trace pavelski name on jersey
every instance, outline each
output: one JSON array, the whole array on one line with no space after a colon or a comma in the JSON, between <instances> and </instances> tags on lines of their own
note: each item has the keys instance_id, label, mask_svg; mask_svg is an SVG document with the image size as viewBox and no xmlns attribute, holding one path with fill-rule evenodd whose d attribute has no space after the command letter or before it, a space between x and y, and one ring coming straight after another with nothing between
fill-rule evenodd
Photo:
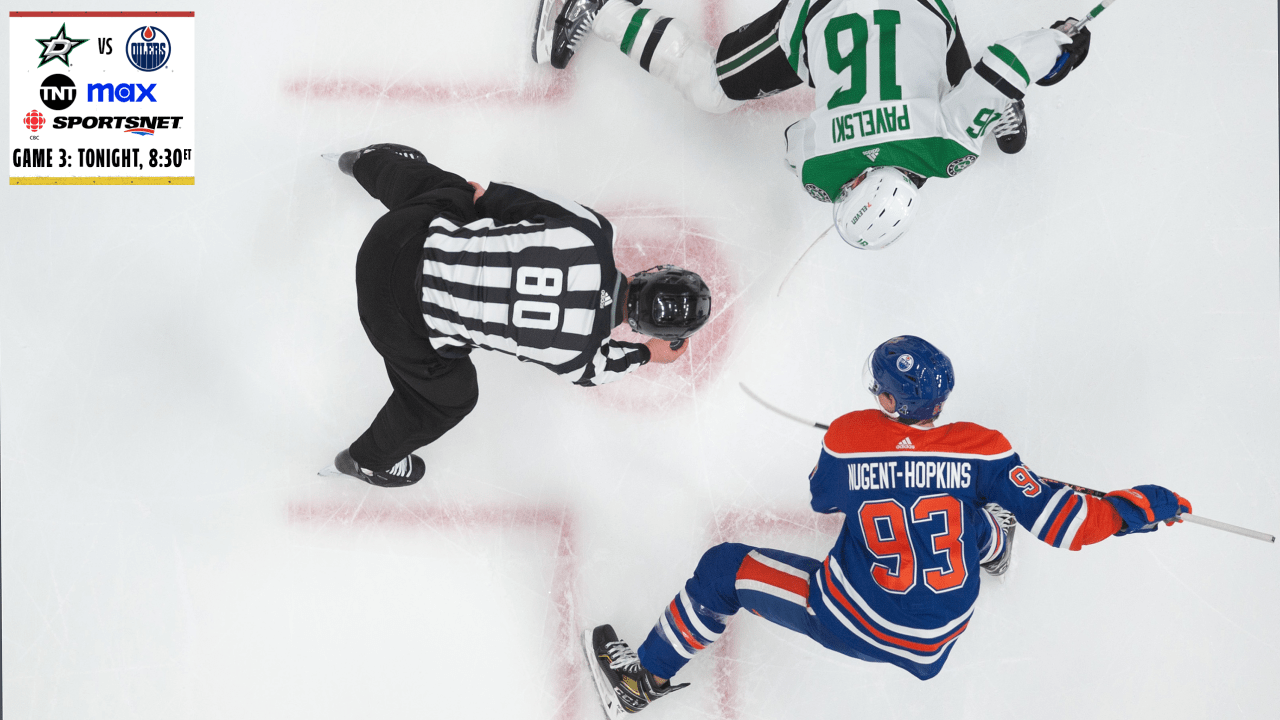
<instances>
[{"instance_id":1,"label":"pavelski name on jersey","mask_svg":"<svg viewBox=\"0 0 1280 720\"><path fill-rule=\"evenodd\" d=\"M184 116L59 116L54 118L51 129L72 129L76 128L91 129L116 129L120 130L144 128L153 130L160 129L178 129Z\"/></svg>"},{"instance_id":2,"label":"pavelski name on jersey","mask_svg":"<svg viewBox=\"0 0 1280 720\"><path fill-rule=\"evenodd\" d=\"M908 105L904 103L899 107L880 107L847 113L830 118L833 145L847 140L903 131L911 130Z\"/></svg>"}]
</instances>

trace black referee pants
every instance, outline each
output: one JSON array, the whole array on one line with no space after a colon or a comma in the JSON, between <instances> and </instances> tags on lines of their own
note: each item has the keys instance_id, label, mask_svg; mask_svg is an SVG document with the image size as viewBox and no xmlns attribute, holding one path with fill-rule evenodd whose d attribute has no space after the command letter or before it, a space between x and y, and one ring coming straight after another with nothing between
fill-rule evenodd
<instances>
[{"instance_id":1,"label":"black referee pants","mask_svg":"<svg viewBox=\"0 0 1280 720\"><path fill-rule=\"evenodd\" d=\"M479 398L475 368L469 357L451 359L440 356L429 342L428 331L419 306L422 249L428 223L440 214L462 224L476 219L472 187L462 178L426 162L407 160L388 152L376 151L360 158L354 168L355 178L375 197L387 205L391 211L378 220L366 237L357 256L356 280L360 320L370 341L383 358L393 392L368 429L349 447L352 458L362 467L385 471L415 450L436 440L470 413Z\"/></svg>"}]
</instances>

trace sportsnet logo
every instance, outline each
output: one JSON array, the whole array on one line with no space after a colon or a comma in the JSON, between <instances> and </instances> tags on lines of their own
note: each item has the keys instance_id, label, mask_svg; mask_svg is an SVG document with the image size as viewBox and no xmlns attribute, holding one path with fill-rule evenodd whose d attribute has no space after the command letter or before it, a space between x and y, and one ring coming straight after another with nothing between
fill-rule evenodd
<instances>
[{"instance_id":1,"label":"sportsnet logo","mask_svg":"<svg viewBox=\"0 0 1280 720\"><path fill-rule=\"evenodd\" d=\"M909 437L907 437L897 444L895 449L902 450L914 450L915 448Z\"/></svg>"},{"instance_id":2,"label":"sportsnet logo","mask_svg":"<svg viewBox=\"0 0 1280 720\"><path fill-rule=\"evenodd\" d=\"M58 116L53 120L52 129L72 129L76 128L108 130L113 129L130 131L139 130L144 131L136 134L153 134L156 129L179 129L184 116Z\"/></svg>"}]
</instances>

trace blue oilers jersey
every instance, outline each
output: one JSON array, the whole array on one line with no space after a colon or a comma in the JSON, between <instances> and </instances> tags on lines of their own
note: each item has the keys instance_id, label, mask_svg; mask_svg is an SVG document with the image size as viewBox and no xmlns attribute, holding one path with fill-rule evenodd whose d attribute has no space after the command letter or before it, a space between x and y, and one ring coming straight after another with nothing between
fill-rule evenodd
<instances>
[{"instance_id":1,"label":"blue oilers jersey","mask_svg":"<svg viewBox=\"0 0 1280 720\"><path fill-rule=\"evenodd\" d=\"M980 589L980 564L998 556L1003 549L1003 532L982 506L993 501L1015 514L1019 523L1045 543L1074 550L1115 532L1115 514L1108 504L1037 476L1022 462L1001 433L970 423L952 423L929 429L899 424L875 409L850 413L834 421L826 435L820 459L810 478L812 508L819 513L844 512L843 529L810 588L810 607L830 630L871 658L895 664L925 680L939 672L957 638L967 627Z\"/></svg>"}]
</instances>

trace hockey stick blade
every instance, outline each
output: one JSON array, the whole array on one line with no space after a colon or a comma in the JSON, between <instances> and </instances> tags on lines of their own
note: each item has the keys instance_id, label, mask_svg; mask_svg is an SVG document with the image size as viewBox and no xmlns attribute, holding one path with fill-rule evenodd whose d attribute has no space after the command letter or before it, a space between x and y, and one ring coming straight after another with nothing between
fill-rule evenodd
<instances>
[{"instance_id":1,"label":"hockey stick blade","mask_svg":"<svg viewBox=\"0 0 1280 720\"><path fill-rule=\"evenodd\" d=\"M751 398L766 408L782 416L810 427L825 430L829 429L829 425L818 422L789 413L771 404L760 397L744 384L740 382L739 387Z\"/></svg>"},{"instance_id":2,"label":"hockey stick blade","mask_svg":"<svg viewBox=\"0 0 1280 720\"><path fill-rule=\"evenodd\" d=\"M317 476L328 477L345 475L337 469L335 465L329 465L317 472Z\"/></svg>"}]
</instances>

